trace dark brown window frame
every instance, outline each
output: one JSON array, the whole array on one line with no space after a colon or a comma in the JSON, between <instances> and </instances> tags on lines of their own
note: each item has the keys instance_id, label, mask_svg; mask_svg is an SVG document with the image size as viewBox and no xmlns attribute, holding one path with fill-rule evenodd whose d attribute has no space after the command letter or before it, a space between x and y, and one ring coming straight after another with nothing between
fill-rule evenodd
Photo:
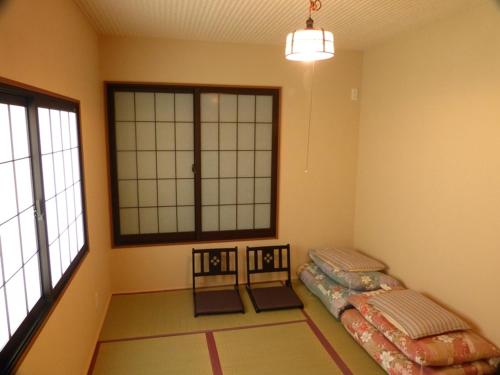
<instances>
[{"instance_id":1,"label":"dark brown window frame","mask_svg":"<svg viewBox=\"0 0 500 375\"><path fill-rule=\"evenodd\" d=\"M111 205L113 224L113 247L136 245L182 243L191 243L248 239L269 238L275 238L277 233L278 175L278 168L281 91L280 87L268 87L200 85L178 85L154 83L105 82L107 104L108 138L110 169ZM118 188L116 139L115 134L114 93L118 91L124 91L166 93L193 93L194 135L195 209L195 231L191 232L136 234L121 235L120 230L120 222ZM271 189L271 213L270 228L263 229L237 230L202 232L201 213L201 126L200 99L202 93L209 93L253 95L267 95L273 97L272 134Z\"/></svg>"},{"instance_id":2,"label":"dark brown window frame","mask_svg":"<svg viewBox=\"0 0 500 375\"><path fill-rule=\"evenodd\" d=\"M0 97L10 104L24 105L27 109L28 135L28 141L32 163L31 169L34 201L44 220L36 220L37 234L37 240L39 245L41 297L22 322L0 353L0 373L12 373L29 345L50 315L89 250L86 203L85 185L80 116L80 104L78 100L70 98L28 85L0 77ZM80 177L82 193L82 215L84 231L84 244L55 286L52 287L48 244L47 225L45 218L44 195L40 147L40 138L37 109L39 107L48 107L52 109L66 111L74 111L76 115L79 146Z\"/></svg>"}]
</instances>

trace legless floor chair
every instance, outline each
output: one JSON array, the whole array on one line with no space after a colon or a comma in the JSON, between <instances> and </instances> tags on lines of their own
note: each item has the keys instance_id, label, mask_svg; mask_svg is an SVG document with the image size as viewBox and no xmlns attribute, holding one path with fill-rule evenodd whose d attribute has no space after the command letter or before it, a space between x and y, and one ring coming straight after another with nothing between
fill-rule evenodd
<instances>
[{"instance_id":1,"label":"legless floor chair","mask_svg":"<svg viewBox=\"0 0 500 375\"><path fill-rule=\"evenodd\" d=\"M192 256L193 292L194 312L194 316L215 314L238 313L244 313L244 308L240 296L238 286L238 260L237 247L233 248L201 249L193 249ZM203 277L224 276L234 276L235 281L232 288L223 290L204 290L196 289L196 280Z\"/></svg>"},{"instance_id":2,"label":"legless floor chair","mask_svg":"<svg viewBox=\"0 0 500 375\"><path fill-rule=\"evenodd\" d=\"M246 259L247 267L247 290L254 306L256 312L295 308L303 308L303 304L294 291L291 286L290 265L290 245L279 245L277 246L253 247L247 247ZM262 273L286 273L287 277L282 286L264 287L252 287L251 280L251 275Z\"/></svg>"}]
</instances>

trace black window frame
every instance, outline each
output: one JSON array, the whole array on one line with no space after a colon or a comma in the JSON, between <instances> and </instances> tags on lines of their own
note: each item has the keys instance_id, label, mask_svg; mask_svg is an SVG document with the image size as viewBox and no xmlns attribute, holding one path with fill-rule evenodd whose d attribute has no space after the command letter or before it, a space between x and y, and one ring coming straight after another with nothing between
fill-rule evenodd
<instances>
[{"instance_id":1,"label":"black window frame","mask_svg":"<svg viewBox=\"0 0 500 375\"><path fill-rule=\"evenodd\" d=\"M64 291L74 276L76 271L89 251L89 245L87 221L87 213L80 113L80 101L28 85L0 77L0 98L4 103L25 106L27 110L28 140L31 159L31 170L37 234L37 239L39 247L39 256L41 295L39 300L34 306L0 352L0 373L10 373L14 371L25 351L57 304ZM38 119L38 107L75 112L77 124L82 202L82 215L84 243L78 253L61 276L56 285L52 286L45 205L40 146L40 137Z\"/></svg>"},{"instance_id":2,"label":"black window frame","mask_svg":"<svg viewBox=\"0 0 500 375\"><path fill-rule=\"evenodd\" d=\"M229 86L151 83L105 82L108 134L110 194L113 228L113 247L117 248L126 246L183 243L193 243L247 239L276 238L277 234L277 225L279 150L280 116L281 104L281 87ZM131 234L121 235L120 230L120 213L118 189L118 175L114 102L114 93L119 91L133 92L178 93L188 93L193 95L194 156L195 210L195 232L156 233L144 234ZM234 230L206 232L202 232L201 213L201 114L200 108L201 94L212 93L242 95L264 95L273 96L271 168L271 211L270 228L262 229Z\"/></svg>"}]
</instances>

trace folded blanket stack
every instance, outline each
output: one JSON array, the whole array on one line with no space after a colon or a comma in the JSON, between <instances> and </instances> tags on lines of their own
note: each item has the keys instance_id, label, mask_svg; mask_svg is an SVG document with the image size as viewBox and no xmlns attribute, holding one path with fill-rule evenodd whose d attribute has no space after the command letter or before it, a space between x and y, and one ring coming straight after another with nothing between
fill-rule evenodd
<instances>
[{"instance_id":1,"label":"folded blanket stack","mask_svg":"<svg viewBox=\"0 0 500 375\"><path fill-rule=\"evenodd\" d=\"M343 311L350 306L347 297L370 291L380 291L402 288L402 283L388 275L381 272L385 267L383 264L355 250L334 248L323 250L309 250L309 256L312 261L299 267L298 273L299 277L313 294L315 294L333 315L338 318Z\"/></svg>"},{"instance_id":2,"label":"folded blanket stack","mask_svg":"<svg viewBox=\"0 0 500 375\"><path fill-rule=\"evenodd\" d=\"M457 375L494 374L500 363L500 349L470 329L467 323L431 300L412 290L399 290L377 295L352 295L347 300L356 308L343 313L341 320L346 329L363 348L390 374L436 374Z\"/></svg>"}]
</instances>

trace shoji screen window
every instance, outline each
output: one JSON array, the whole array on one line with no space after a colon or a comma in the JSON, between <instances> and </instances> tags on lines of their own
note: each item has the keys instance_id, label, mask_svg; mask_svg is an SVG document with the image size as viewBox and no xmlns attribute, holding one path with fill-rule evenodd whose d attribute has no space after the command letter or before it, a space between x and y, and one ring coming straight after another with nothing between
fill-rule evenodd
<instances>
[{"instance_id":1,"label":"shoji screen window","mask_svg":"<svg viewBox=\"0 0 500 375\"><path fill-rule=\"evenodd\" d=\"M274 236L276 225L276 192L279 89L271 89L171 86L163 85L108 84L108 107L110 131L111 171L115 244L156 243L264 237Z\"/></svg>"}]
</instances>

